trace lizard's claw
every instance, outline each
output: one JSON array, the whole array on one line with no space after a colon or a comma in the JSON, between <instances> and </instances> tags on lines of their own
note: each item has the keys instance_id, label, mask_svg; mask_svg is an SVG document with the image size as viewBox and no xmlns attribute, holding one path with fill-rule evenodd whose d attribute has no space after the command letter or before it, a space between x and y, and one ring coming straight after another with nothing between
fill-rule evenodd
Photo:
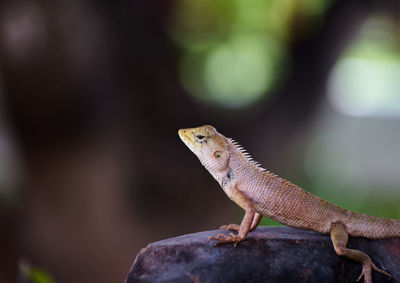
<instances>
[{"instance_id":1,"label":"lizard's claw","mask_svg":"<svg viewBox=\"0 0 400 283\"><path fill-rule=\"evenodd\" d=\"M207 239L209 240L213 239L218 240L215 244L215 246L217 246L228 243L234 243L234 247L236 247L238 243L242 241L244 237L236 236L232 233L231 232L229 236L227 236L223 234L219 234L216 236L211 236Z\"/></svg>"},{"instance_id":2,"label":"lizard's claw","mask_svg":"<svg viewBox=\"0 0 400 283\"><path fill-rule=\"evenodd\" d=\"M238 232L240 228L240 225L236 224L231 224L227 225L224 225L219 228L220 229L228 230L232 230Z\"/></svg>"},{"instance_id":3,"label":"lizard's claw","mask_svg":"<svg viewBox=\"0 0 400 283\"><path fill-rule=\"evenodd\" d=\"M363 262L362 272L356 281L359 282L364 275L364 283L372 283L372 269L385 275L389 277L390 280L392 277L392 275L385 271L379 268L371 261L368 262L364 263Z\"/></svg>"}]
</instances>

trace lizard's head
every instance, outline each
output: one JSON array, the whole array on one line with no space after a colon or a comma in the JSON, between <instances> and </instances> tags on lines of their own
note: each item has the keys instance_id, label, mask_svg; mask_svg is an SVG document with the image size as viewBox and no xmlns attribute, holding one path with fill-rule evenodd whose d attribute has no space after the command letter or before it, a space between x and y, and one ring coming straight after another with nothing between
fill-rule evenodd
<instances>
[{"instance_id":1,"label":"lizard's head","mask_svg":"<svg viewBox=\"0 0 400 283\"><path fill-rule=\"evenodd\" d=\"M178 134L182 140L189 148L200 160L203 165L212 173L217 173L222 171L228 168L229 156L229 146L228 139L221 134L217 132L215 128L209 125L201 126L202 127L183 129L179 130Z\"/></svg>"}]
</instances>

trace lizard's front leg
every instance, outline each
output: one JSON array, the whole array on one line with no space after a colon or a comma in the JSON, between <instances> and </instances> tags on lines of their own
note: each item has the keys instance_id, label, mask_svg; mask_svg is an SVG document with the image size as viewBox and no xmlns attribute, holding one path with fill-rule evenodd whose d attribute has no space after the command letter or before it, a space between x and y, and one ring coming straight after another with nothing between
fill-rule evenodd
<instances>
[{"instance_id":1,"label":"lizard's front leg","mask_svg":"<svg viewBox=\"0 0 400 283\"><path fill-rule=\"evenodd\" d=\"M255 212L255 216L254 217L249 231L252 231L257 228L258 224L259 224L262 217L262 214ZM232 230L238 232L239 232L240 228L240 225L236 224L227 224L229 225L224 225L219 228L220 229L228 230Z\"/></svg>"},{"instance_id":2,"label":"lizard's front leg","mask_svg":"<svg viewBox=\"0 0 400 283\"><path fill-rule=\"evenodd\" d=\"M222 244L229 243L234 243L235 248L238 243L242 241L247 235L250 230L252 224L255 217L255 210L251 203L243 193L234 187L231 190L231 199L235 202L245 210L245 215L243 219L239 228L238 235L235 236L232 232L229 236L223 235L225 234L220 234L216 236L211 236L207 239L213 239L218 240L215 245L217 246Z\"/></svg>"},{"instance_id":3,"label":"lizard's front leg","mask_svg":"<svg viewBox=\"0 0 400 283\"><path fill-rule=\"evenodd\" d=\"M331 227L331 239L333 243L335 251L339 256L342 256L358 262L362 263L362 272L357 281L359 281L364 275L364 283L372 283L372 269L383 274L384 274L390 278L392 277L390 274L379 268L375 265L367 254L359 250L351 249L346 247L348 240L348 234L346 228L344 224L340 222L337 223L333 223Z\"/></svg>"}]
</instances>

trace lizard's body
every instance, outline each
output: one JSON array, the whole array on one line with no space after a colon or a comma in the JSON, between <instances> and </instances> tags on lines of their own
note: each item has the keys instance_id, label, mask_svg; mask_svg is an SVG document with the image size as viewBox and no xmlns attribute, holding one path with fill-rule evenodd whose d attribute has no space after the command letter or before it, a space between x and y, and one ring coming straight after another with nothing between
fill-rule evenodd
<instances>
[{"instance_id":1,"label":"lizard's body","mask_svg":"<svg viewBox=\"0 0 400 283\"><path fill-rule=\"evenodd\" d=\"M381 218L357 213L340 207L324 200L308 192L286 180L275 175L261 168L251 160L239 149L235 146L231 148L230 165L230 169L232 173L231 182L231 186L235 185L238 190L242 192L253 204L255 211L267 217L275 220L285 225L297 228L312 230L322 233L330 233L331 224L337 222L341 222L345 224L347 228L347 232L352 236L360 236L373 239L386 238L400 236L400 222L397 220Z\"/></svg>"},{"instance_id":2,"label":"lizard's body","mask_svg":"<svg viewBox=\"0 0 400 283\"><path fill-rule=\"evenodd\" d=\"M232 224L221 227L240 232L236 236L232 234L228 237L222 234L209 238L218 240L217 244L230 243L236 244L244 239L249 231L255 229L263 215L291 227L312 230L323 233L330 233L337 254L363 263L363 270L359 280L363 274L365 282L372 282L371 269L374 269L389 276L386 272L376 267L367 255L361 251L346 248L348 235L374 239L400 237L400 221L392 219L370 216L350 211L330 203L263 169L235 142L219 133L211 125L202 127L180 130L179 135L188 147L197 155L201 162L221 186L225 193L235 202L246 211L241 225Z\"/></svg>"}]
</instances>

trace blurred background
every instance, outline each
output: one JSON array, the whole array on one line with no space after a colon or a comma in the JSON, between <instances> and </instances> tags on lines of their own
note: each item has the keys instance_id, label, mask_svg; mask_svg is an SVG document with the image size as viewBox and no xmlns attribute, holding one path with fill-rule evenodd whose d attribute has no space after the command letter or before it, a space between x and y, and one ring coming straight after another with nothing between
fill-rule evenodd
<instances>
[{"instance_id":1,"label":"blurred background","mask_svg":"<svg viewBox=\"0 0 400 283\"><path fill-rule=\"evenodd\" d=\"M229 200L196 158L178 138L177 129L210 124L227 136L237 140L267 169L334 203L360 212L400 219L400 2L396 0L241 0L98 1L82 0L58 1L28 1L2 0L0 4L0 282L32 280L36 282L122 282L137 253L150 242L187 233L213 229L228 223L240 223L244 211ZM275 224L263 218L263 224Z\"/></svg>"}]
</instances>

